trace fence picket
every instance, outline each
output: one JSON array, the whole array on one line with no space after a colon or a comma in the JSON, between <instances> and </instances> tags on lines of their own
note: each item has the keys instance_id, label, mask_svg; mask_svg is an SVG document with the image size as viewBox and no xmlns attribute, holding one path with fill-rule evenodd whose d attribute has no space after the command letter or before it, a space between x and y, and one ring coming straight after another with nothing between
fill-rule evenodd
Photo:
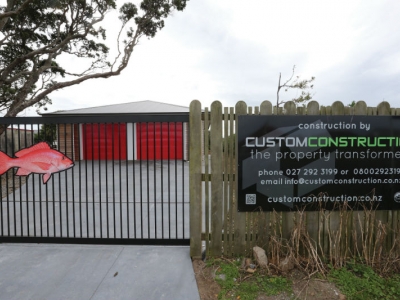
<instances>
[{"instance_id":1,"label":"fence picket","mask_svg":"<svg viewBox=\"0 0 400 300\"><path fill-rule=\"evenodd\" d=\"M255 213L257 215L258 219L258 227L257 238L256 240L257 246L262 247L267 253L270 251L269 247L268 238L270 234L270 229L271 213L269 212L259 211ZM272 106L271 102L267 101L263 101L260 106L260 115L272 115L273 111L272 110Z\"/></svg>"},{"instance_id":2,"label":"fence picket","mask_svg":"<svg viewBox=\"0 0 400 300\"><path fill-rule=\"evenodd\" d=\"M223 204L223 166L222 143L222 104L218 101L214 101L211 105L211 126L210 130L211 138L210 148L211 156L211 171L212 175L211 186L211 237L210 254L213 256L221 256L222 252L222 226L224 217Z\"/></svg>"},{"instance_id":3,"label":"fence picket","mask_svg":"<svg viewBox=\"0 0 400 300\"><path fill-rule=\"evenodd\" d=\"M224 255L231 256L233 252L234 225L235 223L234 217L235 217L234 213L233 213L236 208L233 202L234 200L234 192L236 185L236 177L235 179L236 168L235 149L236 145L235 134L234 109L232 106L229 111L229 175L229 191L228 206L229 204L228 213L229 222L228 225L228 229L229 233L228 238L228 245L226 248L226 252L224 249Z\"/></svg>"},{"instance_id":4,"label":"fence picket","mask_svg":"<svg viewBox=\"0 0 400 300\"><path fill-rule=\"evenodd\" d=\"M381 211L376 211L375 216L375 220L376 222L380 222L385 225L387 224L391 224L392 220L392 216L391 211L385 210L379 210ZM380 103L377 107L377 115L391 115L391 111L390 104L385 101ZM386 244L386 248L390 248L391 244L391 239L392 235L388 234L386 237L385 244Z\"/></svg>"},{"instance_id":5,"label":"fence picket","mask_svg":"<svg viewBox=\"0 0 400 300\"><path fill-rule=\"evenodd\" d=\"M235 184L234 193L234 197L235 199L234 204L234 208L233 210L235 215L235 219L234 252L237 255L244 255L246 251L246 213L237 213L237 187ZM236 115L236 119L237 121L237 116L242 115L247 115L247 104L243 101L238 101L235 107ZM236 120L235 128L236 136L236 146L237 144L237 128L238 124ZM238 153L238 149L236 149L236 153Z\"/></svg>"},{"instance_id":6,"label":"fence picket","mask_svg":"<svg viewBox=\"0 0 400 300\"><path fill-rule=\"evenodd\" d=\"M204 113L204 151L205 155L204 160L204 171L205 179L204 177L205 194L205 198L204 196L205 202L205 243L207 254L208 256L210 249L209 245L210 241L210 175L210 167L209 165L210 161L209 157L210 149L210 144L209 127L210 123L209 116L209 112L208 108L205 108Z\"/></svg>"},{"instance_id":7,"label":"fence picket","mask_svg":"<svg viewBox=\"0 0 400 300\"><path fill-rule=\"evenodd\" d=\"M281 213L282 227L282 238L286 240L290 240L291 232L294 226L294 218L296 217L295 212L283 212ZM296 104L293 102L285 102L283 111L284 115L296 115L296 109L297 111Z\"/></svg>"},{"instance_id":8,"label":"fence picket","mask_svg":"<svg viewBox=\"0 0 400 300\"><path fill-rule=\"evenodd\" d=\"M224 247L228 248L228 224L229 220L228 209L228 200L229 196L228 192L229 180L229 159L228 152L229 120L228 107L224 107L223 122L224 127L223 129L224 133L223 144L223 164L224 162L223 171L223 203L224 207L223 208L224 212L223 233L223 237Z\"/></svg>"},{"instance_id":9,"label":"fence picket","mask_svg":"<svg viewBox=\"0 0 400 300\"><path fill-rule=\"evenodd\" d=\"M320 222L320 216L318 211L308 211L310 212L306 212L306 228L307 230L314 247L319 250L317 245L319 231L322 224ZM307 115L318 115L320 114L320 110L319 103L316 101L312 101L308 103L307 108L307 112L306 110ZM325 107L321 107L321 114L325 113L325 109L322 109Z\"/></svg>"}]
</instances>

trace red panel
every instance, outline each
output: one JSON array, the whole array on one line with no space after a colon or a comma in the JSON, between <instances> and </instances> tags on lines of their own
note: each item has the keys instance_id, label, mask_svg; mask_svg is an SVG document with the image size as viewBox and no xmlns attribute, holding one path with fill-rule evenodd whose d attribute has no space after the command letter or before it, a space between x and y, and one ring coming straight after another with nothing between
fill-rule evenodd
<instances>
[{"instance_id":1,"label":"red panel","mask_svg":"<svg viewBox=\"0 0 400 300\"><path fill-rule=\"evenodd\" d=\"M161 123L138 123L136 131L137 133L137 159L141 160L150 159L148 160L173 159L182 159L183 155L183 132L182 123L166 122Z\"/></svg>"},{"instance_id":2,"label":"red panel","mask_svg":"<svg viewBox=\"0 0 400 300\"><path fill-rule=\"evenodd\" d=\"M118 159L125 160L127 155L126 146L127 141L126 134L126 124L82 124L83 131L83 157L88 160L95 159L105 160Z\"/></svg>"}]
</instances>

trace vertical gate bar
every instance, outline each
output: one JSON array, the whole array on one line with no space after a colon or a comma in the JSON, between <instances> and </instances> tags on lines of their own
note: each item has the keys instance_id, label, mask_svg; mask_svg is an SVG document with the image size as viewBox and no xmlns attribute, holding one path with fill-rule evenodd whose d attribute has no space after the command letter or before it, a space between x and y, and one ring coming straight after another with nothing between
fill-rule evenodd
<instances>
[{"instance_id":1,"label":"vertical gate bar","mask_svg":"<svg viewBox=\"0 0 400 300\"><path fill-rule=\"evenodd\" d=\"M47 232L47 236L48 238L50 234L49 233L50 229L48 228L50 227L49 222L49 207L48 198L46 195L46 222ZM54 140L55 138L53 132L53 130L50 130L50 140ZM42 199L41 195L41 187L39 187L39 198ZM39 126L38 124L38 128L39 130ZM46 190L47 192L47 188L46 186ZM53 200L54 202L54 197ZM51 125L53 125L52 123Z\"/></svg>"},{"instance_id":2,"label":"vertical gate bar","mask_svg":"<svg viewBox=\"0 0 400 300\"><path fill-rule=\"evenodd\" d=\"M128 145L129 141L128 136L128 123L126 123L126 130L125 135L126 143L125 152L126 166L125 171L126 169L126 205L127 209L126 213L127 221L126 227L127 225L127 237L129 240L130 236L130 232L129 225L130 227L129 220L129 174L128 170L129 166L129 160Z\"/></svg>"},{"instance_id":3,"label":"vertical gate bar","mask_svg":"<svg viewBox=\"0 0 400 300\"><path fill-rule=\"evenodd\" d=\"M74 173L74 168L72 168L71 171L72 192L72 198L73 218L73 237L76 238L76 229L75 202L75 192ZM74 129L75 128L73 123L70 123L71 139L70 138L71 152L71 160L75 161L75 153L74 134L75 134Z\"/></svg>"},{"instance_id":4,"label":"vertical gate bar","mask_svg":"<svg viewBox=\"0 0 400 300\"><path fill-rule=\"evenodd\" d=\"M118 123L118 152L119 176L119 218L121 233L120 235L122 240L123 236L122 217L122 181L121 162L121 154L122 156L121 150L122 146L121 145L121 123Z\"/></svg>"},{"instance_id":5,"label":"vertical gate bar","mask_svg":"<svg viewBox=\"0 0 400 300\"><path fill-rule=\"evenodd\" d=\"M156 124L158 123L154 123L153 130L154 137L153 141L154 151L153 170L154 168L153 173L154 185L153 189L154 189L153 193L154 197L153 203L154 201L154 214L155 218L154 222L155 226L154 230L155 232L155 238L157 238L157 217L156 204L157 206L156 199L156 158ZM160 131L160 137L162 133Z\"/></svg>"},{"instance_id":6,"label":"vertical gate bar","mask_svg":"<svg viewBox=\"0 0 400 300\"><path fill-rule=\"evenodd\" d=\"M170 136L170 122L168 122L168 223L169 227L168 229L169 235L169 239L171 239L171 195L170 182L171 184L170 177L170 149L171 145Z\"/></svg>"},{"instance_id":7,"label":"vertical gate bar","mask_svg":"<svg viewBox=\"0 0 400 300\"><path fill-rule=\"evenodd\" d=\"M143 238L143 186L142 177L143 179L142 173L142 169L143 151L142 153L143 145L142 135L143 125L146 123L141 122L140 124L139 122L140 128L139 132L140 138L139 136L140 144L140 162L139 166L140 176L140 214L141 234L140 238Z\"/></svg>"},{"instance_id":8,"label":"vertical gate bar","mask_svg":"<svg viewBox=\"0 0 400 300\"><path fill-rule=\"evenodd\" d=\"M83 123L84 129L84 133L85 135L83 141L84 139L85 159L85 183L86 209L86 237L89 238L89 206L88 199L89 201L88 188L88 168L87 164L89 151L88 150L88 130L87 123L85 123L84 125Z\"/></svg>"},{"instance_id":9,"label":"vertical gate bar","mask_svg":"<svg viewBox=\"0 0 400 300\"><path fill-rule=\"evenodd\" d=\"M121 145L121 123L118 123L118 144L119 166L119 182L120 206L120 237L123 238L123 223L122 202L122 180L121 161L121 154L122 156L121 150L122 146Z\"/></svg>"},{"instance_id":10,"label":"vertical gate bar","mask_svg":"<svg viewBox=\"0 0 400 300\"><path fill-rule=\"evenodd\" d=\"M99 125L101 124L97 123L92 123L91 126L91 143L92 149L91 147L92 152L91 167L92 171L91 175L92 183L92 206L93 210L92 214L93 218L93 237L96 238L96 226L95 219L96 221L95 214L95 190L94 171L95 158L94 149L94 125L100 126Z\"/></svg>"},{"instance_id":11,"label":"vertical gate bar","mask_svg":"<svg viewBox=\"0 0 400 300\"><path fill-rule=\"evenodd\" d=\"M28 180L26 180L25 185L26 192L25 195L26 204L27 226L27 236L31 235L30 234L29 216L29 211L28 190ZM28 144L27 136L26 131L26 124L25 126L25 138L24 143L25 141L25 146L29 145ZM31 137L33 136L33 132L34 132L33 128L33 124L29 125L31 126L32 132ZM22 191L22 186L21 189ZM3 213L2 211L1 213ZM2 232L3 234L3 231Z\"/></svg>"},{"instance_id":12,"label":"vertical gate bar","mask_svg":"<svg viewBox=\"0 0 400 300\"><path fill-rule=\"evenodd\" d=\"M55 203L56 199L55 196L54 181L52 181L52 190L51 190L53 206L53 234L55 238L56 236L56 217L55 210L56 212ZM40 184L39 186L39 199L43 198L42 197L42 190ZM46 199L48 199L48 193L49 195L48 186L47 184L45 188L46 192ZM35 217L36 213L34 213L34 218ZM33 189L35 186L36 185L33 185ZM40 181L40 176L39 178L39 183ZM34 204L34 209L35 207L35 202ZM36 224L36 220L34 223ZM36 228L35 231L36 233ZM35 235L36 237L36 234Z\"/></svg>"},{"instance_id":13,"label":"vertical gate bar","mask_svg":"<svg viewBox=\"0 0 400 300\"><path fill-rule=\"evenodd\" d=\"M106 222L107 238L110 238L110 233L109 215L109 208L108 189L108 146L109 144L107 130L107 123L104 124L105 139L106 143L105 148L105 159L106 157L105 166L106 186Z\"/></svg>"},{"instance_id":14,"label":"vertical gate bar","mask_svg":"<svg viewBox=\"0 0 400 300\"><path fill-rule=\"evenodd\" d=\"M175 233L176 231L175 236L176 240L178 237L178 193L177 188L178 190L177 181L178 177L177 170L177 159L178 155L177 148L178 148L177 141L177 122L174 122L174 147L175 155L174 159L175 163Z\"/></svg>"},{"instance_id":15,"label":"vertical gate bar","mask_svg":"<svg viewBox=\"0 0 400 300\"><path fill-rule=\"evenodd\" d=\"M34 234L35 238L37 236L36 223L36 206L35 199L36 201L35 192L35 177L36 176L32 175L32 180L33 198L33 203L32 201L33 209L33 214L34 230ZM34 143L34 139L32 134L31 142L32 146ZM39 199L41 199L41 190L39 187ZM39 129L39 123L38 125L38 131ZM39 181L40 183L40 179L39 177Z\"/></svg>"},{"instance_id":16,"label":"vertical gate bar","mask_svg":"<svg viewBox=\"0 0 400 300\"><path fill-rule=\"evenodd\" d=\"M70 237L69 232L69 210L68 205L69 207L68 198L68 180L66 172L64 175L65 179L65 194L66 212L66 225L67 235L68 239ZM67 153L67 133L66 135L67 129L67 125L68 124L64 123L64 146L65 156ZM61 187L60 188L61 190Z\"/></svg>"},{"instance_id":17,"label":"vertical gate bar","mask_svg":"<svg viewBox=\"0 0 400 300\"><path fill-rule=\"evenodd\" d=\"M112 179L113 203L113 218L114 240L116 237L116 222L115 217L116 219L115 204L115 165L114 167L115 161L115 152L114 148L115 144L114 128L114 124L112 121L111 125L112 131L111 129L112 145Z\"/></svg>"},{"instance_id":18,"label":"vertical gate bar","mask_svg":"<svg viewBox=\"0 0 400 300\"><path fill-rule=\"evenodd\" d=\"M82 150L82 155L84 154L83 151L84 147L83 143L85 135L83 132L81 137L81 131L85 130L84 129L84 124L78 123L77 126L78 139L79 149L78 157L79 161L79 184L78 182L79 188L79 216L80 234L80 238L84 237L83 236L83 232L82 211L82 169L81 164L82 160L81 153L81 148Z\"/></svg>"},{"instance_id":19,"label":"vertical gate bar","mask_svg":"<svg viewBox=\"0 0 400 300\"><path fill-rule=\"evenodd\" d=\"M27 232L28 236L30 236L30 226L29 217L30 213L29 206L29 195L28 190L29 182L27 181L25 185L26 185L26 198L27 216L27 227L28 225ZM33 142L33 134L31 134L30 143L32 146ZM33 175L31 176L32 186L34 185L34 177ZM36 124L36 128L39 129L39 124ZM35 198L35 194L33 190L33 199ZM33 124L34 123L30 124L30 125L33 130Z\"/></svg>"},{"instance_id":20,"label":"vertical gate bar","mask_svg":"<svg viewBox=\"0 0 400 300\"><path fill-rule=\"evenodd\" d=\"M34 227L35 237L36 235L36 217L35 208L36 204L35 203L35 175L32 175L32 179L33 197L33 203L32 201L33 209L33 217ZM45 199L46 205L46 212L47 218L46 217L47 224L46 222L47 230L47 236L51 235L50 234L50 222L48 217L49 213L49 200L47 188L47 184L44 188L46 189L46 201ZM39 195L39 203L41 203L42 195L42 184L38 185ZM38 133L39 131L41 126L44 126L44 124L37 124ZM32 139L31 144L33 145L34 143L34 139L32 134ZM38 176L39 180L39 183L40 183L40 175ZM46 132L44 135L47 136Z\"/></svg>"},{"instance_id":21,"label":"vertical gate bar","mask_svg":"<svg viewBox=\"0 0 400 300\"><path fill-rule=\"evenodd\" d=\"M54 186L54 180L52 180L51 183L52 190L51 190L53 202L53 222L54 236L56 236L56 209L55 204L56 200ZM42 215L41 204L42 200L43 199L39 198L39 215L40 225L42 222ZM54 139L53 134L50 130L50 134L51 138L49 139ZM39 175L39 182L42 182L43 184L43 176L41 179ZM48 185L49 184L46 184L46 190ZM39 185L39 187L40 189L42 185ZM56 144L59 145L60 145L60 143ZM41 233L40 236L43 236ZM47 196L49 195L47 194L46 194Z\"/></svg>"},{"instance_id":22,"label":"vertical gate bar","mask_svg":"<svg viewBox=\"0 0 400 300\"><path fill-rule=\"evenodd\" d=\"M7 205L7 231L9 237L10 235L10 196L8 192L9 191L8 176L8 170L6 173L6 181ZM5 139L5 149L7 154L8 147L7 130L9 128L6 128L6 135L4 141Z\"/></svg>"},{"instance_id":23,"label":"vertical gate bar","mask_svg":"<svg viewBox=\"0 0 400 300\"><path fill-rule=\"evenodd\" d=\"M132 199L133 205L133 221L134 237L136 240L136 184L135 167L135 144L136 146L136 152L137 156L136 158L138 158L140 145L138 144L136 140L135 129L137 125L135 127L135 123L132 123L132 148L133 152L132 167L133 178L132 176L133 184L132 183L133 188L133 201Z\"/></svg>"},{"instance_id":24,"label":"vertical gate bar","mask_svg":"<svg viewBox=\"0 0 400 300\"><path fill-rule=\"evenodd\" d=\"M9 207L10 203L9 202L10 200L8 190L9 192L9 173L7 170L6 175L6 185L7 203L7 235L10 236L10 211ZM6 130L9 128L6 128L5 131L5 153L8 153L8 142L7 135L8 131Z\"/></svg>"},{"instance_id":25,"label":"vertical gate bar","mask_svg":"<svg viewBox=\"0 0 400 300\"><path fill-rule=\"evenodd\" d=\"M147 122L146 125L147 144L146 147L147 157L146 162L147 176L147 232L147 238L150 238L150 211L149 188L149 176L150 178L149 169L149 122ZM153 125L154 127L154 122Z\"/></svg>"},{"instance_id":26,"label":"vertical gate bar","mask_svg":"<svg viewBox=\"0 0 400 300\"><path fill-rule=\"evenodd\" d=\"M182 218L183 234L182 238L184 239L186 237L185 232L185 210L184 212L185 204L185 199L184 195L185 187L184 177L185 179L184 164L185 153L184 138L184 124L183 122L179 123L181 124L180 129L181 127L181 131L182 137L181 135L182 153L181 163L182 167L182 195L181 199L182 203Z\"/></svg>"},{"instance_id":27,"label":"vertical gate bar","mask_svg":"<svg viewBox=\"0 0 400 300\"><path fill-rule=\"evenodd\" d=\"M62 220L62 200L61 187L59 184L58 188L59 194L59 201L60 223L60 237L63 237L62 228L63 227ZM60 148L61 143L60 142L61 139L60 134L60 129L58 125L57 128L57 144ZM61 183L61 175L62 174L58 173L58 178L59 178L58 182ZM52 183L54 189L54 179L53 177ZM41 198L40 201L40 205L39 203L40 209L41 212ZM40 223L41 221L41 213L40 215Z\"/></svg>"},{"instance_id":28,"label":"vertical gate bar","mask_svg":"<svg viewBox=\"0 0 400 300\"><path fill-rule=\"evenodd\" d=\"M13 200L12 198L13 203L13 207L14 219L13 218L14 226L14 236L17 236L17 230L16 232L17 227L16 214L16 205L15 186L15 177L13 174L12 178L13 188ZM16 145L14 135L14 124L11 128L11 136L12 152L10 153L14 154ZM19 124L16 125L19 127Z\"/></svg>"},{"instance_id":29,"label":"vertical gate bar","mask_svg":"<svg viewBox=\"0 0 400 300\"><path fill-rule=\"evenodd\" d=\"M100 231L100 238L103 238L102 217L102 196L101 198L102 193L102 189L101 172L101 166L100 155L101 155L100 151L101 147L100 145L101 129L102 123L101 123L99 124L98 125L98 141L99 161L98 167L99 173L99 178L98 176L99 182L99 205ZM107 141L105 141L105 145L107 148ZM106 159L108 158L105 158L105 162L106 164Z\"/></svg>"},{"instance_id":30,"label":"vertical gate bar","mask_svg":"<svg viewBox=\"0 0 400 300\"><path fill-rule=\"evenodd\" d=\"M161 144L160 142L161 148L161 192L161 226L162 233L161 235L163 240L164 238L164 194L164 184L163 180L164 176L164 172L163 168L164 164L164 157L163 138L164 130L163 132L164 121L160 123L161 129L160 128L161 134Z\"/></svg>"},{"instance_id":31,"label":"vertical gate bar","mask_svg":"<svg viewBox=\"0 0 400 300\"><path fill-rule=\"evenodd\" d=\"M21 193L22 187L22 179L23 178L19 177L19 187L20 191L19 195L20 201L20 236L23 236L23 219L22 202L22 191ZM22 149L21 148L21 134L20 136L21 125L18 125L18 134L17 132L18 138L18 150ZM26 125L24 126L25 128L24 133L26 136Z\"/></svg>"}]
</instances>

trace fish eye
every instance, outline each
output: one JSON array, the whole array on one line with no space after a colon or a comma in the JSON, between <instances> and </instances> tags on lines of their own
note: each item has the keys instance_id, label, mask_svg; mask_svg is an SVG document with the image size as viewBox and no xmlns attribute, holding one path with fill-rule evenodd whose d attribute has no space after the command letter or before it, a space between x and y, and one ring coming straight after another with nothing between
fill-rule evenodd
<instances>
[{"instance_id":1,"label":"fish eye","mask_svg":"<svg viewBox=\"0 0 400 300\"><path fill-rule=\"evenodd\" d=\"M65 156L62 156L62 160L64 160Z\"/></svg>"}]
</instances>

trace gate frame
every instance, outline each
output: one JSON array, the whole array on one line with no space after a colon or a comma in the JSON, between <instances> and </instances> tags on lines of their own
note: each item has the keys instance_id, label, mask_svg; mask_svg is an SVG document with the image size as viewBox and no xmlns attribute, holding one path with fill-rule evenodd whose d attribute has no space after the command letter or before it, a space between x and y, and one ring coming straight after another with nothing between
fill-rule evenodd
<instances>
[{"instance_id":1,"label":"gate frame","mask_svg":"<svg viewBox=\"0 0 400 300\"><path fill-rule=\"evenodd\" d=\"M4 117L0 118L0 125L18 125L18 128L13 128L12 131L19 131L20 126L28 126L51 124L67 124L72 126L72 124L103 123L136 123L181 122L183 127L189 122L189 117L188 113L179 113L133 114L115 114L104 116L97 115L91 116L86 115L78 116L60 116L28 117ZM7 232L2 236L0 232L0 243L57 243L80 244L110 244L133 245L190 245L190 239L186 237L190 229L185 230L185 221L183 221L183 238L142 238L94 237L82 237L82 231L80 237L69 236L67 237L29 236L10 236ZM0 202L9 201L9 195ZM190 206L190 202L185 202L182 197L182 205L186 203ZM0 222L6 222L0 214ZM182 159L182 167L185 158L184 156ZM11 221L8 216L7 222ZM88 160L92 162L98 160ZM17 232L15 228L13 233ZM177 222L177 214L175 217ZM184 142L182 147L185 147ZM44 224L40 223L41 227ZM175 231L178 232L178 227Z\"/></svg>"}]
</instances>

